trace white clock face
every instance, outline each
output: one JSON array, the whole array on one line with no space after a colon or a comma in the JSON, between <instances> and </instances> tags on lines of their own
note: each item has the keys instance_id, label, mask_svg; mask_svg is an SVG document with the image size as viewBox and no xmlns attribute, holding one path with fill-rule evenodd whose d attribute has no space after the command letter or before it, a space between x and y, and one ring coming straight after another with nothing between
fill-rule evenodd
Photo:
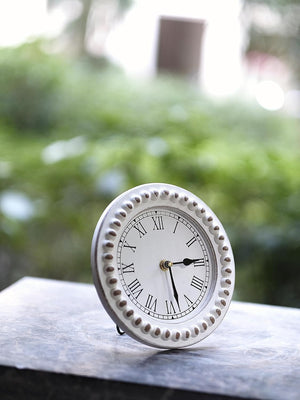
<instances>
[{"instance_id":1,"label":"white clock face","mask_svg":"<svg viewBox=\"0 0 300 400\"><path fill-rule=\"evenodd\" d=\"M187 215L173 208L155 207L139 214L129 222L123 232L118 245L117 256L118 271L123 289L130 300L146 315L167 322L177 320L183 321L187 319L201 308L210 290L215 272L215 261L210 248L208 239L204 231Z\"/></svg>"},{"instance_id":2,"label":"white clock face","mask_svg":"<svg viewBox=\"0 0 300 400\"><path fill-rule=\"evenodd\" d=\"M210 334L220 324L228 309L233 292L234 280L234 262L229 240L219 220L203 201L186 190L173 185L157 183L141 185L122 194L109 205L99 220L94 233L91 256L94 281L99 296L105 309L118 326L135 339L148 345L161 348L173 348L184 347L198 342Z\"/></svg>"}]
</instances>

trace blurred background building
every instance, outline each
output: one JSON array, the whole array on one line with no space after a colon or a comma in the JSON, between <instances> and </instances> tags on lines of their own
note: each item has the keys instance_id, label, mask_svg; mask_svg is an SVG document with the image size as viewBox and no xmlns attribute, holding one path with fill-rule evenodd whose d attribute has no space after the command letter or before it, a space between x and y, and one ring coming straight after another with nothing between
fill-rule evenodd
<instances>
[{"instance_id":1,"label":"blurred background building","mask_svg":"<svg viewBox=\"0 0 300 400\"><path fill-rule=\"evenodd\" d=\"M163 0L159 1L129 0L30 0L25 3L17 0L1 4L0 23L0 44L4 46L20 44L28 39L41 36L57 39L55 49L79 55L85 52L95 57L107 57L130 75L136 77L154 77L158 72L173 73L191 80L209 95L218 96L226 96L238 93L254 96L262 107L273 110L283 108L288 112L298 115L300 104L298 86L299 76L299 11L300 5L296 0L283 3L279 1L229 0L225 2L221 0L205 1L194 0L180 1Z\"/></svg>"}]
</instances>

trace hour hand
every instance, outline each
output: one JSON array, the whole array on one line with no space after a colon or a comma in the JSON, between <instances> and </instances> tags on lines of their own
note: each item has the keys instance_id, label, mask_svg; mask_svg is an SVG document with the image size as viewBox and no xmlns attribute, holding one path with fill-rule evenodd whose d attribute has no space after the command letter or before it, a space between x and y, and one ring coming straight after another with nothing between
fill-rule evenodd
<instances>
[{"instance_id":1,"label":"hour hand","mask_svg":"<svg viewBox=\"0 0 300 400\"><path fill-rule=\"evenodd\" d=\"M172 262L168 260L161 260L159 264L161 270L166 271L172 267L172 266L177 265L184 264L182 265L187 266L200 260L201 260L201 258L193 259L185 258L181 261L177 262Z\"/></svg>"},{"instance_id":2,"label":"hour hand","mask_svg":"<svg viewBox=\"0 0 300 400\"><path fill-rule=\"evenodd\" d=\"M172 265L175 265L182 264L186 266L190 265L191 264L200 260L200 258L194 259L185 258L181 261L177 262L172 262Z\"/></svg>"}]
</instances>

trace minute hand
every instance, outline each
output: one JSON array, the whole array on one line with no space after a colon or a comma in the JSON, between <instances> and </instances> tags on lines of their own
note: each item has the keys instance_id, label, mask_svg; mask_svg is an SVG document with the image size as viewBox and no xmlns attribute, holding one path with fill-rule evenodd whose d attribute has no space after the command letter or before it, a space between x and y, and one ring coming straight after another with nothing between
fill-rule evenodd
<instances>
[{"instance_id":1,"label":"minute hand","mask_svg":"<svg viewBox=\"0 0 300 400\"><path fill-rule=\"evenodd\" d=\"M178 292L177 292L173 276L171 268L169 268L169 271L171 279L172 287L173 291L173 295L177 303L179 310L180 308L179 303Z\"/></svg>"},{"instance_id":2,"label":"minute hand","mask_svg":"<svg viewBox=\"0 0 300 400\"><path fill-rule=\"evenodd\" d=\"M182 261L178 262L173 262L172 265L185 264L183 265L187 266L191 264L200 260L200 258L196 259L194 259L184 258Z\"/></svg>"}]
</instances>

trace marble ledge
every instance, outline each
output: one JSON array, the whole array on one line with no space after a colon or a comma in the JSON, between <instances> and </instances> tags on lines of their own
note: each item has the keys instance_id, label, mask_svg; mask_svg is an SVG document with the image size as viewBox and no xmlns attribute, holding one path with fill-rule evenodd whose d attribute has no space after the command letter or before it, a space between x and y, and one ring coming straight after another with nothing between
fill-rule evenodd
<instances>
[{"instance_id":1,"label":"marble ledge","mask_svg":"<svg viewBox=\"0 0 300 400\"><path fill-rule=\"evenodd\" d=\"M26 277L0 293L0 398L18 398L18 389L23 393L28 390L34 398L42 398L46 390L56 398L81 398L101 393L105 399L115 398L126 399L162 397L170 399L187 398L192 399L228 399L245 398L249 399L296 400L300 399L300 310L296 309L238 302L232 302L230 309L223 322L214 333L196 346L179 350L158 350L138 343L126 335L120 336L116 333L115 326L103 309L92 285Z\"/></svg>"}]
</instances>

